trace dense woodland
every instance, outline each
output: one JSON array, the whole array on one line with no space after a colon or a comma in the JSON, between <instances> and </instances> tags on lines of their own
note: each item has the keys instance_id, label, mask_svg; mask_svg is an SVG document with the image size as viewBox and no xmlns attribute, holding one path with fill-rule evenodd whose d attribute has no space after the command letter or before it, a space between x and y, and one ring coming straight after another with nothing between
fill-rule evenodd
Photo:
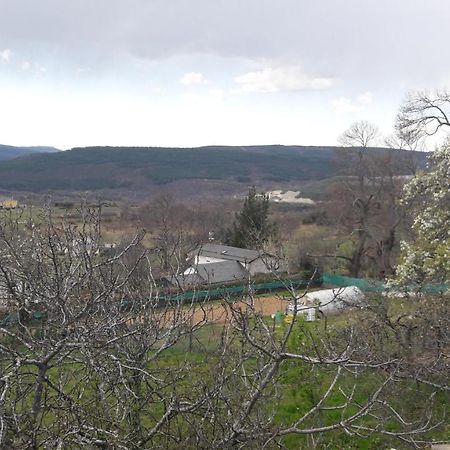
<instances>
[{"instance_id":1,"label":"dense woodland","mask_svg":"<svg viewBox=\"0 0 450 450\"><path fill-rule=\"evenodd\" d=\"M33 154L0 162L0 190L6 190L32 192L56 192L113 190L116 198L121 195L142 198L149 193L153 194L165 186L178 182L194 181L198 187L197 198L208 194L209 189L214 195L214 184L208 188L208 183L221 182L222 193L228 193L227 184L231 184L236 192L242 192L248 185L275 186L329 178L343 174L342 169L336 165L336 158L340 151L337 147L265 146L252 147L209 147L189 149L165 148L118 148L98 147L77 149L61 152ZM390 159L395 152L405 155L406 151L383 148L372 148L371 153L385 159ZM426 159L425 154L413 152L419 167L424 167ZM405 175L410 172L401 166L395 168L395 175ZM179 196L184 191L178 189Z\"/></svg>"}]
</instances>

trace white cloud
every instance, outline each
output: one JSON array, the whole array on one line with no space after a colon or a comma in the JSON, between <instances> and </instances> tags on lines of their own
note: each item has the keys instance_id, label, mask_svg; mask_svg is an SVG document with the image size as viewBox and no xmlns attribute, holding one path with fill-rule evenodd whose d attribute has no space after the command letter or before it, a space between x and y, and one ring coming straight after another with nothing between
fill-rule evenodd
<instances>
[{"instance_id":1,"label":"white cloud","mask_svg":"<svg viewBox=\"0 0 450 450\"><path fill-rule=\"evenodd\" d=\"M31 68L31 64L27 61L23 61L21 64L21 69L26 71L30 69Z\"/></svg>"},{"instance_id":2,"label":"white cloud","mask_svg":"<svg viewBox=\"0 0 450 450\"><path fill-rule=\"evenodd\" d=\"M340 97L336 99L332 102L333 107L336 113L341 114L345 114L359 112L364 110L372 103L373 99L373 94L368 91L359 95L352 99L347 97Z\"/></svg>"},{"instance_id":3,"label":"white cloud","mask_svg":"<svg viewBox=\"0 0 450 450\"><path fill-rule=\"evenodd\" d=\"M197 85L206 83L206 79L202 73L198 72L190 72L185 74L179 79L180 83L187 86L192 85Z\"/></svg>"},{"instance_id":4,"label":"white cloud","mask_svg":"<svg viewBox=\"0 0 450 450\"><path fill-rule=\"evenodd\" d=\"M334 79L323 77L314 77L304 72L301 66L285 66L283 67L267 67L261 70L248 73L235 77L235 81L239 87L233 92L244 93L270 93L286 91L317 90L328 89L334 85Z\"/></svg>"},{"instance_id":5,"label":"white cloud","mask_svg":"<svg viewBox=\"0 0 450 450\"><path fill-rule=\"evenodd\" d=\"M4 49L4 50L0 52L0 60L4 62L9 63L11 59L12 54L13 54L11 50L9 49Z\"/></svg>"}]
</instances>

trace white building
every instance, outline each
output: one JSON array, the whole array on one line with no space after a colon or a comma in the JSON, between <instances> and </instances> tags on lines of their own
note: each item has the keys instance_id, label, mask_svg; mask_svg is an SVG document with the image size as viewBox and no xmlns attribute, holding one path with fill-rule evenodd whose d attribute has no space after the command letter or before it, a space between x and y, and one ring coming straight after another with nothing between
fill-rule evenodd
<instances>
[{"instance_id":1,"label":"white building","mask_svg":"<svg viewBox=\"0 0 450 450\"><path fill-rule=\"evenodd\" d=\"M240 264L251 276L263 273L271 273L275 271L280 272L286 272L285 265L277 258L262 251L241 248L217 244L208 243L203 245L189 255L194 258L194 265L214 263L224 261L234 261Z\"/></svg>"},{"instance_id":2,"label":"white building","mask_svg":"<svg viewBox=\"0 0 450 450\"><path fill-rule=\"evenodd\" d=\"M192 260L192 265L181 274L171 279L171 284L178 284L182 286L200 284L232 283L241 280L245 280L258 274L269 274L275 272L286 272L286 264L280 262L278 258L261 251L240 248L216 244L208 243L203 245L189 255Z\"/></svg>"}]
</instances>

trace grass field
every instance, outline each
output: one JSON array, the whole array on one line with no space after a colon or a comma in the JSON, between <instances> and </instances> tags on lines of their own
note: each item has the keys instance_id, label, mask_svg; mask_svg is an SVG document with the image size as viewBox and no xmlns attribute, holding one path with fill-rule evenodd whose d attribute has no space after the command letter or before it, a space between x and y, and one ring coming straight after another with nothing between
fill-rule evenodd
<instances>
[{"instance_id":1,"label":"grass field","mask_svg":"<svg viewBox=\"0 0 450 450\"><path fill-rule=\"evenodd\" d=\"M334 377L336 368L309 364L296 360L283 363L275 384L268 387L267 398L261 406L259 414L273 415L273 429L291 425L316 405ZM205 382L215 374L226 321L215 315L213 323L204 326L194 333L184 337L155 360L147 363L146 369L155 375L178 370L186 364L189 368L189 378L181 381L177 389L181 392L196 388L200 381ZM326 404L329 409L314 414L301 425L306 428L314 426L326 426L343 420L357 410L352 405L343 412L334 408L346 401L343 392L353 392L353 403L362 405L387 375L382 371L369 369L357 372L344 371ZM286 449L360 449L375 450L389 448L407 448L393 438L363 431L360 435L350 435L340 430L315 435L289 434L282 439ZM310 348L313 340L326 336L338 336L350 325L358 326L367 314L363 311L349 311L343 314L329 318L325 321L307 322L299 321L289 341L288 350L294 352ZM430 389L413 382L398 380L394 391L385 392L387 396L394 394L393 402L398 410L407 410L412 421L424 411ZM83 402L90 403L90 396L94 396L99 381L94 378L78 392L85 375L82 365L72 363L61 369L52 369L48 376L55 381L66 380L63 388L67 395L82 395ZM282 322L275 325L270 316L273 309L278 309L282 297L262 295L257 300L257 305L268 326L275 326L275 335L281 337L288 325ZM162 405L157 402L142 413L142 422L150 427L163 413ZM395 317L414 310L414 306L391 301L389 312ZM450 438L449 429L440 426L431 436L436 439ZM448 397L440 394L435 397L436 408L440 411L446 408ZM23 370L32 386L36 370L24 365ZM376 426L376 417L366 417L359 422L364 426ZM51 423L58 419L49 411L42 419L44 423ZM33 394L31 390L22 403L23 408L29 408ZM247 370L254 368L257 359L249 359L246 363ZM392 420L387 423L387 429L397 430L398 424ZM223 308L220 302L210 303L211 311ZM235 343L237 351L240 345L238 339ZM111 409L116 404L111 397ZM178 427L184 428L187 424L179 423ZM97 407L95 401L92 407Z\"/></svg>"},{"instance_id":2,"label":"grass field","mask_svg":"<svg viewBox=\"0 0 450 450\"><path fill-rule=\"evenodd\" d=\"M331 382L335 373L333 368L322 368L291 360L284 365L277 382L279 396L267 405L268 410L275 412L274 427L281 427L293 424L311 408L315 406ZM348 435L340 429L332 432L310 435L292 434L283 438L283 443L287 449L358 449L374 450L392 448L410 448L397 440L388 436L377 435L370 432L363 432L359 435ZM188 355L202 365L214 360L215 350L223 328L223 323L204 327L192 340L186 338L179 342L167 358L176 365ZM385 379L386 374L376 370L365 370L358 374L349 372L344 374L327 403L328 407L338 406L345 402L345 398L340 391L350 392L357 385L354 395L354 402L362 405ZM431 390L412 382L400 382L396 383L394 403L399 410L409 410L409 419L418 418L426 408L426 401ZM320 336L323 332L324 322L319 321L310 323L300 322L291 340L291 350L295 351L301 341L308 341L308 336ZM362 311L350 311L341 315L328 318L326 324L328 332L342 330L350 324L357 325L366 314ZM324 427L342 419L340 410L331 409L314 416L305 423L305 427L317 425L317 421ZM435 398L437 410L446 411L450 397L441 393ZM450 429L444 426L437 429L430 435L435 439L450 439ZM376 418L366 417L359 423L363 426L377 427ZM399 306L396 302L392 302L392 314L399 315L405 313L405 306ZM394 431L400 428L398 423L392 419L386 425L388 430ZM281 323L277 325L280 334L286 329L286 324ZM350 415L357 411L353 406L344 413ZM271 297L261 296L261 302ZM271 319L267 317L268 324Z\"/></svg>"}]
</instances>

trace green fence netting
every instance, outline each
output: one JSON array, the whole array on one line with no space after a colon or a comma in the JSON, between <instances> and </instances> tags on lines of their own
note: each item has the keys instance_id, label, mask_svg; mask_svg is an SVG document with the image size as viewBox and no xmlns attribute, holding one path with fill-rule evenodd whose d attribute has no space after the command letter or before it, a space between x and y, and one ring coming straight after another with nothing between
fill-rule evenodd
<instances>
[{"instance_id":1,"label":"green fence netting","mask_svg":"<svg viewBox=\"0 0 450 450\"><path fill-rule=\"evenodd\" d=\"M324 273L322 277L323 284L342 287L351 286L355 286L363 291L372 292L376 292L380 293L386 290L385 283L377 280L370 280L359 278L355 278L346 276Z\"/></svg>"},{"instance_id":2,"label":"green fence netting","mask_svg":"<svg viewBox=\"0 0 450 450\"><path fill-rule=\"evenodd\" d=\"M312 280L298 279L285 279L273 281L240 285L213 287L203 290L193 290L180 293L163 295L159 297L159 303L174 302L196 302L206 300L212 300L227 297L236 297L249 294L256 294L293 288L296 289L321 286L322 284L341 287L352 286L356 286L365 292L384 293L387 289L385 283L381 281L351 277L327 273ZM437 295L449 290L449 286L445 284L429 284L420 287L420 292ZM18 312L8 314L4 317L0 319L0 326L18 322ZM45 317L45 313L34 310L31 314L31 320L41 320ZM121 300L121 306L125 308L133 306L133 300ZM410 285L405 287L404 291L416 292L419 287Z\"/></svg>"},{"instance_id":3,"label":"green fence netting","mask_svg":"<svg viewBox=\"0 0 450 450\"><path fill-rule=\"evenodd\" d=\"M159 304L163 304L169 302L178 302L182 303L199 302L205 300L212 300L229 297L236 297L249 294L258 294L286 289L296 289L305 288L309 286L320 286L322 282L321 276L312 280L298 279L280 279L280 280L242 285L224 286L210 287L212 288L201 290L192 290L180 293L163 295L158 297ZM8 314L0 319L0 326L10 325L19 321L19 314L17 311ZM39 321L45 318L45 313L38 311L33 311L28 319ZM120 307L124 309L132 308L134 303L132 299L125 299L120 301Z\"/></svg>"},{"instance_id":4,"label":"green fence netting","mask_svg":"<svg viewBox=\"0 0 450 450\"><path fill-rule=\"evenodd\" d=\"M349 286L355 286L363 291L381 293L387 291L386 283L378 280L374 280L349 277L335 274L323 273L322 278L323 284L342 287ZM411 284L398 289L398 291L407 292L416 292L420 291L422 293L438 295L443 293L449 290L449 285L445 284L432 283L424 285L415 285Z\"/></svg>"},{"instance_id":5,"label":"green fence netting","mask_svg":"<svg viewBox=\"0 0 450 450\"><path fill-rule=\"evenodd\" d=\"M294 289L305 288L308 286L320 286L322 283L322 277L311 280L299 279L286 279L260 283L253 283L245 285L231 286L223 286L204 290L192 291L188 291L171 295L160 297L160 301L190 301L194 300L199 301L206 299L216 299L226 297L230 297L243 295L251 293L256 294L267 292L294 288Z\"/></svg>"}]
</instances>

